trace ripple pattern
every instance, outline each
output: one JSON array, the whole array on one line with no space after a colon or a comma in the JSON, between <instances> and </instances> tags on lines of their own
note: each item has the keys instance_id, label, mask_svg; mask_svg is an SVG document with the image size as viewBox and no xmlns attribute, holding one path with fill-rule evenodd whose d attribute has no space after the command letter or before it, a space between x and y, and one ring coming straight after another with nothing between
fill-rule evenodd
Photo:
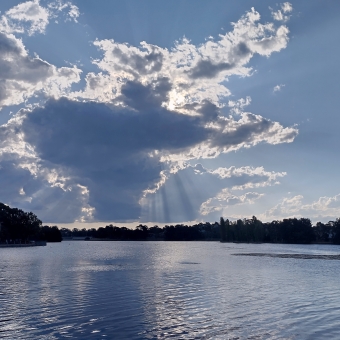
<instances>
[{"instance_id":1,"label":"ripple pattern","mask_svg":"<svg viewBox=\"0 0 340 340\"><path fill-rule=\"evenodd\" d=\"M1 248L0 307L0 338L9 339L170 339L339 339L340 329L339 311L340 297L338 261L327 261L340 255L340 246L265 245L231 244L212 242L84 242L69 241L58 244L49 244L45 247L25 248Z\"/></svg>"}]
</instances>

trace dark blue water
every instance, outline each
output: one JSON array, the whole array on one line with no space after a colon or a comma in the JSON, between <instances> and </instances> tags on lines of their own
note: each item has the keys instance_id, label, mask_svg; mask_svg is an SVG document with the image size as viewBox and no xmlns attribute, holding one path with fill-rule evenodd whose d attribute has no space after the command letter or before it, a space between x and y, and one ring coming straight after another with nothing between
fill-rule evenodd
<instances>
[{"instance_id":1,"label":"dark blue water","mask_svg":"<svg viewBox=\"0 0 340 340\"><path fill-rule=\"evenodd\" d=\"M340 247L313 245L307 246L230 244L215 242L105 242L67 241L60 244L49 244L45 247L0 249L0 338L9 339L169 339L340 339L340 260L269 257L265 256L234 256L235 253L296 254L340 254Z\"/></svg>"}]
</instances>

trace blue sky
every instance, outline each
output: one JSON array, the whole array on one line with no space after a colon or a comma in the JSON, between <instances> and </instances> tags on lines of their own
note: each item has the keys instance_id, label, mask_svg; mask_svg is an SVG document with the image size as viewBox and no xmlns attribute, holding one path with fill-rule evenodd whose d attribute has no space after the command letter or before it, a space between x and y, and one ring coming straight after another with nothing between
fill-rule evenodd
<instances>
[{"instance_id":1,"label":"blue sky","mask_svg":"<svg viewBox=\"0 0 340 340\"><path fill-rule=\"evenodd\" d=\"M101 225L107 223L142 223L161 224L194 221L216 221L221 216L232 219L256 216L264 221L293 217L310 217L313 222L333 220L340 216L339 157L339 75L340 23L338 19L339 3L335 1L301 1L297 2L251 1L168 1L4 1L0 5L0 71L0 202L36 213L44 223L82 227Z\"/></svg>"}]
</instances>

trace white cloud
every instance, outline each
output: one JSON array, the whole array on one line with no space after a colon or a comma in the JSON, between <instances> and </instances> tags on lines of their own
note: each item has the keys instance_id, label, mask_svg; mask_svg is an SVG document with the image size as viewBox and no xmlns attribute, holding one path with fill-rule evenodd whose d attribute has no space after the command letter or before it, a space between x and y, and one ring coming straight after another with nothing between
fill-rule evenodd
<instances>
[{"instance_id":1,"label":"white cloud","mask_svg":"<svg viewBox=\"0 0 340 340\"><path fill-rule=\"evenodd\" d=\"M209 198L201 204L200 209L201 215L213 215L217 212L222 215L232 206L237 205L246 205L253 204L258 199L259 199L265 195L263 193L255 192L248 192L241 194L234 193L243 190L256 189L279 184L278 179L287 175L283 172L271 172L265 171L263 167L259 167L255 168L247 166L245 167L237 168L233 166L229 168L219 168L209 172L212 174L217 176L222 179L229 179L229 185L221 190L214 196Z\"/></svg>"},{"instance_id":2,"label":"white cloud","mask_svg":"<svg viewBox=\"0 0 340 340\"><path fill-rule=\"evenodd\" d=\"M6 12L2 17L0 22L0 26L5 32L12 33L23 33L27 30L28 34L31 35L35 33L44 33L47 26L49 22L49 11L45 8L40 5L39 0L35 0L22 3L12 8Z\"/></svg>"},{"instance_id":3,"label":"white cloud","mask_svg":"<svg viewBox=\"0 0 340 340\"><path fill-rule=\"evenodd\" d=\"M265 195L255 192L248 192L242 195L236 195L229 192L228 189L224 189L213 198L210 198L201 205L200 210L200 214L204 216L214 213L221 212L228 207L235 205L248 204L252 204L256 200L260 198Z\"/></svg>"},{"instance_id":4,"label":"white cloud","mask_svg":"<svg viewBox=\"0 0 340 340\"><path fill-rule=\"evenodd\" d=\"M330 219L334 219L340 216L340 194L331 197L321 197L317 200L311 203L305 203L303 195L298 195L291 197L283 198L281 202L265 212L265 213L259 217L267 220L271 218L279 219L293 217L308 217L314 220L323 219L321 220Z\"/></svg>"},{"instance_id":5,"label":"white cloud","mask_svg":"<svg viewBox=\"0 0 340 340\"><path fill-rule=\"evenodd\" d=\"M211 126L214 132L210 139L197 144L185 152L175 153L164 153L161 159L163 161L186 161L191 159L210 158L216 158L222 153L226 153L238 150L242 148L249 148L263 142L271 144L289 143L293 141L298 134L298 130L294 127L284 127L277 122L273 122L261 116L246 112L239 112L239 118L234 118L233 116L225 117L219 115Z\"/></svg>"},{"instance_id":6,"label":"white cloud","mask_svg":"<svg viewBox=\"0 0 340 340\"><path fill-rule=\"evenodd\" d=\"M229 100L228 103L228 105L231 109L231 113L234 113L239 114L243 112L244 107L249 106L251 103L251 97L247 96L244 100L244 98L234 101Z\"/></svg>"},{"instance_id":7,"label":"white cloud","mask_svg":"<svg viewBox=\"0 0 340 340\"><path fill-rule=\"evenodd\" d=\"M274 86L273 90L273 94L274 93L281 91L284 86L285 88L285 84L282 84Z\"/></svg>"},{"instance_id":8,"label":"white cloud","mask_svg":"<svg viewBox=\"0 0 340 340\"><path fill-rule=\"evenodd\" d=\"M300 215L300 211L302 206L302 202L303 196L301 195L291 197L287 198L283 198L283 200L272 208L268 210L265 214L267 217L271 217L279 219L283 217L294 217L296 213L297 214Z\"/></svg>"},{"instance_id":9,"label":"white cloud","mask_svg":"<svg viewBox=\"0 0 340 340\"><path fill-rule=\"evenodd\" d=\"M121 95L121 88L128 81L137 81L145 85L151 84L157 79L166 77L170 81L171 89L168 99L163 106L173 109L179 109L187 104L209 100L218 105L221 98L229 96L231 91L226 87L225 80L234 75L243 77L252 75L252 69L246 66L254 55L258 54L269 57L273 52L277 52L287 46L289 29L284 26L275 27L273 23L260 24L260 13L252 9L233 25L233 31L220 36L215 40L209 40L198 46L193 45L189 40L185 38L177 42L171 50L143 42L137 47L109 40L98 40L93 43L104 53L104 57L93 61L103 73L91 74L87 79L87 85L86 89L75 94L81 98L96 99L96 94L102 90L106 93L106 102L111 101ZM102 94L100 100L104 99Z\"/></svg>"},{"instance_id":10,"label":"white cloud","mask_svg":"<svg viewBox=\"0 0 340 340\"><path fill-rule=\"evenodd\" d=\"M70 18L70 20L75 20L73 21L78 22L77 19L78 18L80 14L79 9L78 7L69 3L69 7L70 7L68 14Z\"/></svg>"},{"instance_id":11,"label":"white cloud","mask_svg":"<svg viewBox=\"0 0 340 340\"><path fill-rule=\"evenodd\" d=\"M232 187L232 190L241 190L258 187L261 187L274 184L279 184L278 179L282 177L286 176L286 172L271 172L265 171L264 167L257 167L255 168L248 166L237 168L233 166L229 168L218 168L210 173L218 176L222 179L227 178L240 178L244 177L253 178L266 178L266 181L255 182L249 181L249 182L236 185Z\"/></svg>"},{"instance_id":12,"label":"white cloud","mask_svg":"<svg viewBox=\"0 0 340 340\"><path fill-rule=\"evenodd\" d=\"M286 22L290 19L291 15L287 15L287 13L291 13L293 9L292 5L288 2L284 2L286 3L281 4L281 9L276 11L272 11L272 16L274 20Z\"/></svg>"},{"instance_id":13,"label":"white cloud","mask_svg":"<svg viewBox=\"0 0 340 340\"><path fill-rule=\"evenodd\" d=\"M81 70L75 66L71 67L57 67L43 60L36 55L34 57L29 55L22 41L15 35L27 33L29 35L36 33L44 33L51 17L56 17L58 12L64 11L67 9L71 12L70 16L76 18L76 8L69 2L65 3L58 1L57 3L59 7L45 7L41 6L39 0L32 0L20 4L10 9L3 14L0 19L0 109L5 106L17 105L30 101L30 105L34 97L53 97L57 98L68 93L72 84L80 81ZM33 101L39 102L39 98Z\"/></svg>"},{"instance_id":14,"label":"white cloud","mask_svg":"<svg viewBox=\"0 0 340 340\"><path fill-rule=\"evenodd\" d=\"M287 2L283 3L281 6L282 10L284 13L288 13L292 12L293 8L291 3Z\"/></svg>"},{"instance_id":15,"label":"white cloud","mask_svg":"<svg viewBox=\"0 0 340 340\"><path fill-rule=\"evenodd\" d=\"M29 99L36 94L42 94L49 97L53 96L57 98L67 93L73 83L79 82L81 70L76 67L64 67L58 68L39 58L29 56L22 42L12 34L5 34L0 32L0 107L14 105L22 103Z\"/></svg>"},{"instance_id":16,"label":"white cloud","mask_svg":"<svg viewBox=\"0 0 340 340\"><path fill-rule=\"evenodd\" d=\"M73 2L67 1L58 0L48 4L48 8L50 12L51 17L56 18L62 13L63 13L65 17L65 21L73 21L77 23L79 21L77 20L80 15L80 13L79 8L75 5L71 3Z\"/></svg>"},{"instance_id":17,"label":"white cloud","mask_svg":"<svg viewBox=\"0 0 340 340\"><path fill-rule=\"evenodd\" d=\"M78 7L69 2L65 2L60 0L53 2L51 2L46 8L40 4L40 0L32 0L21 3L5 12L0 18L0 31L7 34L22 34L27 33L28 35L32 35L36 33L46 33L46 28L52 18L57 19L61 15L65 16L65 21L72 21L76 22L80 14Z\"/></svg>"}]
</instances>

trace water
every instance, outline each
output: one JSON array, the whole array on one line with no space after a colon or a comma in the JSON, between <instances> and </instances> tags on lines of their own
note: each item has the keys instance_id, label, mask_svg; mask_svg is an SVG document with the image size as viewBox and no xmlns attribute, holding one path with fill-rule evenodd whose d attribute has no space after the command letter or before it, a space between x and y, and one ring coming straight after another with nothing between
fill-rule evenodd
<instances>
[{"instance_id":1,"label":"water","mask_svg":"<svg viewBox=\"0 0 340 340\"><path fill-rule=\"evenodd\" d=\"M340 261L317 257L307 258L274 257L262 254L340 255L340 247L327 245L306 245L233 244L214 242L105 242L67 241L60 244L49 244L45 247L0 249L0 338L9 339L169 339L340 339ZM264 256L233 256L237 253L260 253Z\"/></svg>"}]
</instances>

